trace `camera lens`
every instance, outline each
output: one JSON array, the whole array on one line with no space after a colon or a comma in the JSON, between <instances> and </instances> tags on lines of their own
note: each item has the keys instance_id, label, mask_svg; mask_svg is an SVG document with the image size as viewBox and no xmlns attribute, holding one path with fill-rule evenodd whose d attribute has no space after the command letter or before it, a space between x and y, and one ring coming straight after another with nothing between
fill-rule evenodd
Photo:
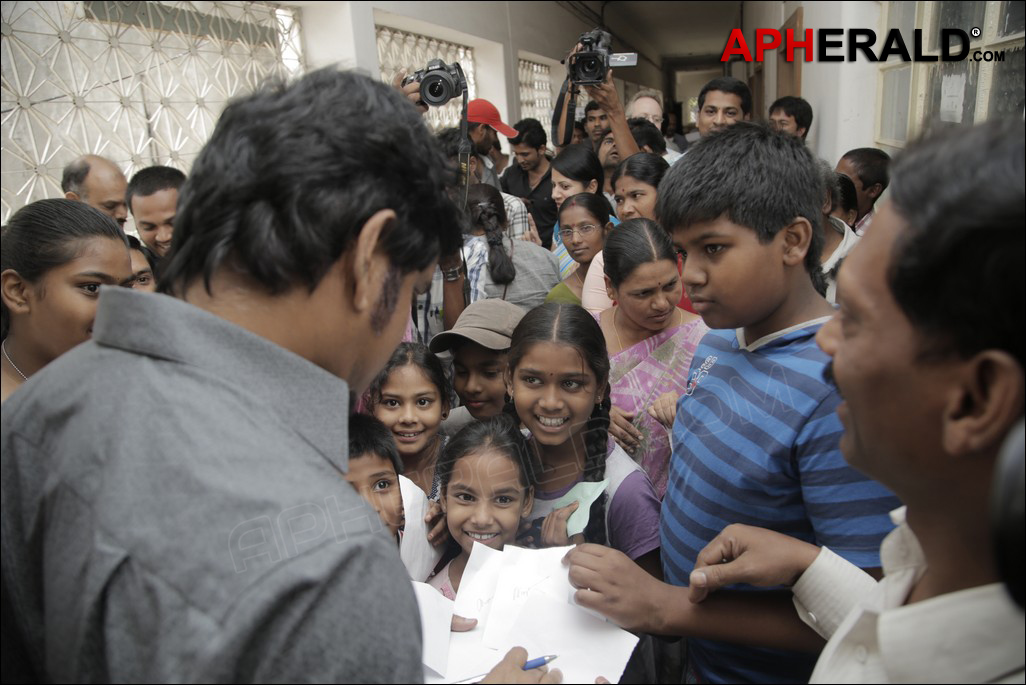
<instances>
[{"instance_id":1,"label":"camera lens","mask_svg":"<svg viewBox=\"0 0 1026 685\"><path fill-rule=\"evenodd\" d=\"M437 71L430 74L423 79L420 92L424 102L430 106L442 106L455 96L456 92L455 84L452 78L447 72L441 71Z\"/></svg>"}]
</instances>

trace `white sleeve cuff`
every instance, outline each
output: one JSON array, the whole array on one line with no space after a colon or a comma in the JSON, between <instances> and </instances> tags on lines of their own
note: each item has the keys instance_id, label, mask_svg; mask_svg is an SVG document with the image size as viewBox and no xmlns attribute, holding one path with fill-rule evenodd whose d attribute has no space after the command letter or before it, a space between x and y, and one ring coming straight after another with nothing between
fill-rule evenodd
<instances>
[{"instance_id":1,"label":"white sleeve cuff","mask_svg":"<svg viewBox=\"0 0 1026 685\"><path fill-rule=\"evenodd\" d=\"M825 639L829 639L858 602L875 588L876 580L862 570L831 551L824 546L816 559L793 586L793 601L801 619Z\"/></svg>"}]
</instances>

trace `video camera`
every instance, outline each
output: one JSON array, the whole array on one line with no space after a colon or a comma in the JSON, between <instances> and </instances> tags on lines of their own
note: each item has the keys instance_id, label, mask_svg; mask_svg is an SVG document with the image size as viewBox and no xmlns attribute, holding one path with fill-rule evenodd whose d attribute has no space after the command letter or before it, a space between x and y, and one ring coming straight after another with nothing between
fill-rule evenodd
<instances>
[{"instance_id":1,"label":"video camera","mask_svg":"<svg viewBox=\"0 0 1026 685\"><path fill-rule=\"evenodd\" d=\"M575 85L598 85L605 82L607 71L612 67L636 66L637 62L637 53L612 53L611 49L612 39L610 33L597 28L589 32L583 34L577 39L584 49L571 55L566 62L570 81Z\"/></svg>"},{"instance_id":2,"label":"video camera","mask_svg":"<svg viewBox=\"0 0 1026 685\"><path fill-rule=\"evenodd\" d=\"M404 78L401 85L405 86L414 81L421 83L420 96L425 105L437 107L444 105L452 99L465 93L467 89L467 82L463 71L458 62L448 65L440 59L433 59L427 62L426 68Z\"/></svg>"}]
</instances>

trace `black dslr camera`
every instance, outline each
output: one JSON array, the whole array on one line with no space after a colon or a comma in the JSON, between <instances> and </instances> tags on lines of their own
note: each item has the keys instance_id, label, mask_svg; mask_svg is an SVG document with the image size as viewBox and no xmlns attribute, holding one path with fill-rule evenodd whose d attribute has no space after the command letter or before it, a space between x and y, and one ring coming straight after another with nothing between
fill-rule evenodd
<instances>
[{"instance_id":1,"label":"black dslr camera","mask_svg":"<svg viewBox=\"0 0 1026 685\"><path fill-rule=\"evenodd\" d=\"M419 70L403 79L402 87L414 81L421 83L420 96L425 105L438 107L463 94L467 88L467 82L463 71L458 62L448 65L440 59L431 59L425 69Z\"/></svg>"},{"instance_id":2,"label":"black dslr camera","mask_svg":"<svg viewBox=\"0 0 1026 685\"><path fill-rule=\"evenodd\" d=\"M580 36L578 41L584 49L571 55L567 61L567 65L570 81L577 85L598 85L604 83L608 69L612 67L635 66L637 62L637 53L611 53L611 37L609 33L597 28Z\"/></svg>"}]
</instances>

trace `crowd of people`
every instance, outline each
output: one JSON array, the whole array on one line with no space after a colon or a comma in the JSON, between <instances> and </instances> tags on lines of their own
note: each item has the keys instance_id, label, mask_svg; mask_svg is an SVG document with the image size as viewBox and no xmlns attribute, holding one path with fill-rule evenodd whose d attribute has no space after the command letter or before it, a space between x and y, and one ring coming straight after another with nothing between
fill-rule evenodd
<instances>
[{"instance_id":1,"label":"crowd of people","mask_svg":"<svg viewBox=\"0 0 1026 685\"><path fill-rule=\"evenodd\" d=\"M991 485L1002 447L1024 415L1023 258L1026 140L1021 120L935 131L894 158L871 146L850 150L832 165L806 146L813 110L801 97L781 97L756 124L748 86L728 76L711 80L699 94L695 143L674 132L660 92L643 89L623 106L611 81L586 88L591 99L567 146L551 145L543 123L528 118L509 126L486 99L469 102L467 130L428 131L416 84L388 84L327 68L230 103L189 174L156 165L127 179L111 161L90 154L67 165L62 197L25 205L2 229L3 652L5 681L420 681L420 626L409 580L426 582L454 600L474 546L574 547L565 558L578 603L643 636L623 678L662 682L1019 681L1025 670L1021 572L1010 577L992 540ZM559 682L559 670L522 670L527 654L515 648L489 674L487 682ZM493 155L499 134L508 138L513 160L503 171ZM582 507L589 511L584 529L571 535L567 520ZM463 150L471 150L462 189L457 171ZM140 237L123 233L129 211Z\"/></svg>"}]
</instances>

